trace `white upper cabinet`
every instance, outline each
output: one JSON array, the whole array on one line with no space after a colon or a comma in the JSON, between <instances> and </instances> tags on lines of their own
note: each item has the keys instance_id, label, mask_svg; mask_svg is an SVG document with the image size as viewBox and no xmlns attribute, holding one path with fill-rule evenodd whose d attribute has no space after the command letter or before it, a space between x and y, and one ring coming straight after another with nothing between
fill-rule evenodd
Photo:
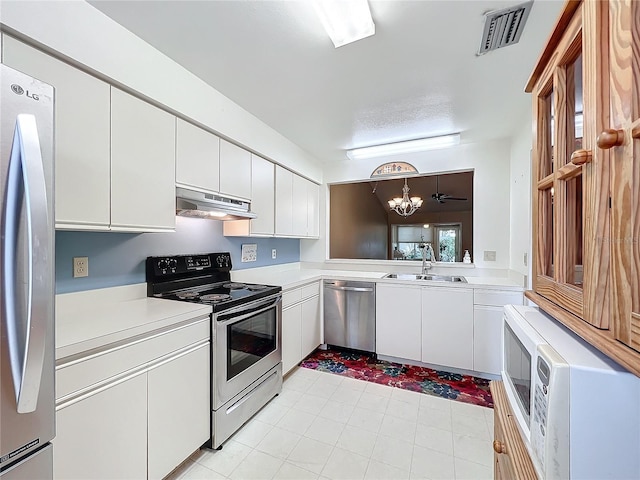
<instances>
[{"instance_id":1,"label":"white upper cabinet","mask_svg":"<svg viewBox=\"0 0 640 480\"><path fill-rule=\"evenodd\" d=\"M110 85L44 53L3 34L3 63L52 85L55 89L55 216L56 228L109 230L110 221Z\"/></svg>"},{"instance_id":2,"label":"white upper cabinet","mask_svg":"<svg viewBox=\"0 0 640 480\"><path fill-rule=\"evenodd\" d=\"M320 189L319 185L309 181L307 184L307 236L317 238L319 237L319 195Z\"/></svg>"},{"instance_id":3,"label":"white upper cabinet","mask_svg":"<svg viewBox=\"0 0 640 480\"><path fill-rule=\"evenodd\" d=\"M276 179L275 202L275 234L278 236L293 236L293 207L292 203L293 193L293 173L276 164Z\"/></svg>"},{"instance_id":4,"label":"white upper cabinet","mask_svg":"<svg viewBox=\"0 0 640 480\"><path fill-rule=\"evenodd\" d=\"M292 206L293 210L292 217L292 232L294 237L303 237L307 236L307 185L309 182L305 179L293 173L292 198Z\"/></svg>"},{"instance_id":5,"label":"white upper cabinet","mask_svg":"<svg viewBox=\"0 0 640 480\"><path fill-rule=\"evenodd\" d=\"M252 154L251 211L257 215L257 218L249 220L224 221L223 226L223 232L225 236L243 236L247 237L254 236L262 237L267 236L273 236L275 231L275 164L256 155Z\"/></svg>"},{"instance_id":6,"label":"white upper cabinet","mask_svg":"<svg viewBox=\"0 0 640 480\"><path fill-rule=\"evenodd\" d=\"M319 231L319 186L312 182L280 166L276 166L276 190L275 235L300 238L313 237L318 237Z\"/></svg>"},{"instance_id":7,"label":"white upper cabinet","mask_svg":"<svg viewBox=\"0 0 640 480\"><path fill-rule=\"evenodd\" d=\"M178 118L176 128L176 183L182 186L193 187L211 192L218 192L220 188L220 139L215 135Z\"/></svg>"},{"instance_id":8,"label":"white upper cabinet","mask_svg":"<svg viewBox=\"0 0 640 480\"><path fill-rule=\"evenodd\" d=\"M111 136L111 226L112 230L131 231L170 231L175 229L175 131L176 117L122 91L112 87Z\"/></svg>"},{"instance_id":9,"label":"white upper cabinet","mask_svg":"<svg viewBox=\"0 0 640 480\"><path fill-rule=\"evenodd\" d=\"M250 233L256 235L273 235L275 223L275 165L271 162L260 157L252 154L251 208L252 212L256 214L257 218L250 221Z\"/></svg>"},{"instance_id":10,"label":"white upper cabinet","mask_svg":"<svg viewBox=\"0 0 640 480\"><path fill-rule=\"evenodd\" d=\"M221 139L220 142L220 193L244 199L251 199L251 163L252 165L251 153L231 143Z\"/></svg>"}]
</instances>

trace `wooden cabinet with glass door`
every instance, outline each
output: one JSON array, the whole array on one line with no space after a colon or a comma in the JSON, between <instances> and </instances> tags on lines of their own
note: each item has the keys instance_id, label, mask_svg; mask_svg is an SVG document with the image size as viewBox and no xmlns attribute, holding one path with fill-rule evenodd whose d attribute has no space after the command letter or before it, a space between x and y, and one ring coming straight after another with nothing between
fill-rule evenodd
<instances>
[{"instance_id":1,"label":"wooden cabinet with glass door","mask_svg":"<svg viewBox=\"0 0 640 480\"><path fill-rule=\"evenodd\" d=\"M635 350L640 352L640 0L611 0L609 4L610 24L616 27L611 29L609 46L610 68L610 125L598 138L598 147L610 153L611 167L611 256L612 316L613 333L616 339Z\"/></svg>"},{"instance_id":2,"label":"wooden cabinet with glass door","mask_svg":"<svg viewBox=\"0 0 640 480\"><path fill-rule=\"evenodd\" d=\"M533 225L534 241L533 290L525 295L586 340L636 374L640 374L640 143L640 2L636 0L585 1L568 1L526 88L533 95L534 141L532 154L534 177L533 200Z\"/></svg>"},{"instance_id":3,"label":"wooden cabinet with glass door","mask_svg":"<svg viewBox=\"0 0 640 480\"><path fill-rule=\"evenodd\" d=\"M602 100L608 97L602 75L605 66L599 57L598 45L605 41L606 29L598 29L599 23L607 18L597 2L587 1L582 3L569 3L563 14L562 35L553 49L546 49L526 91L533 92L533 108L536 131L533 153L535 179L533 204L534 218L534 265L533 288L535 293L598 328L608 328L607 300L608 294L607 283L603 286L598 280L606 277L609 262L608 249L601 239L608 226L608 163L604 155L595 150L596 129L606 115L608 104Z\"/></svg>"}]
</instances>

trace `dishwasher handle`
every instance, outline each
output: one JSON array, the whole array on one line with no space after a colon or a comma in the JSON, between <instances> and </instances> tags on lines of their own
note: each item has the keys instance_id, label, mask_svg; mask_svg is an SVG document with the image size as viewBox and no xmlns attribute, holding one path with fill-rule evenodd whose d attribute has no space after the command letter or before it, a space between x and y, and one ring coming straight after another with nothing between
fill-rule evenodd
<instances>
[{"instance_id":1,"label":"dishwasher handle","mask_svg":"<svg viewBox=\"0 0 640 480\"><path fill-rule=\"evenodd\" d=\"M374 290L373 288L361 287L352 287L338 286L331 284L325 284L325 287L328 288L335 290L345 291L362 292L373 292Z\"/></svg>"}]
</instances>

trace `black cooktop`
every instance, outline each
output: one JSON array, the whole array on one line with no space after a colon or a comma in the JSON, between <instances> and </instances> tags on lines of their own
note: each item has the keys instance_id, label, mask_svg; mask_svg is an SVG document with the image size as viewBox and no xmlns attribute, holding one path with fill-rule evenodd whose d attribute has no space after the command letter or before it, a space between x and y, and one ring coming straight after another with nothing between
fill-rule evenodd
<instances>
[{"instance_id":1,"label":"black cooktop","mask_svg":"<svg viewBox=\"0 0 640 480\"><path fill-rule=\"evenodd\" d=\"M230 277L231 259L229 252L205 254L153 257L148 257L146 263L146 273L148 289L148 296L166 299L211 305L215 313L251 302L277 293L281 291L281 287L275 286L232 282Z\"/></svg>"}]
</instances>

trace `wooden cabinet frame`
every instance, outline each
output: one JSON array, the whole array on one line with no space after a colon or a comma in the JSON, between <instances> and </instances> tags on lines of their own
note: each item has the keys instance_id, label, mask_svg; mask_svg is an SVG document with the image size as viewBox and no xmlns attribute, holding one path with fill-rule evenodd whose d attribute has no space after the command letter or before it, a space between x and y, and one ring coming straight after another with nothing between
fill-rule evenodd
<instances>
[{"instance_id":1,"label":"wooden cabinet frame","mask_svg":"<svg viewBox=\"0 0 640 480\"><path fill-rule=\"evenodd\" d=\"M565 7L526 87L527 92L533 93L534 133L533 222L534 243L533 290L525 293L528 298L591 344L640 377L640 54L640 3L636 0L569 0ZM573 164L565 162L570 151L566 136L554 135L554 168L545 169L549 163L550 128L541 113L550 107L542 100L553 91L555 107L565 99L556 87L571 82L572 71L563 67L582 46L584 127L581 160ZM569 259L572 253L567 247L574 219L564 216L571 204L563 203L569 179L582 179L582 210L583 284L581 289L569 284ZM557 131L571 131L571 112L556 112ZM553 228L545 230L541 226L549 224L550 206L545 196L552 186L554 190ZM554 269L548 268L553 260Z\"/></svg>"}]
</instances>

